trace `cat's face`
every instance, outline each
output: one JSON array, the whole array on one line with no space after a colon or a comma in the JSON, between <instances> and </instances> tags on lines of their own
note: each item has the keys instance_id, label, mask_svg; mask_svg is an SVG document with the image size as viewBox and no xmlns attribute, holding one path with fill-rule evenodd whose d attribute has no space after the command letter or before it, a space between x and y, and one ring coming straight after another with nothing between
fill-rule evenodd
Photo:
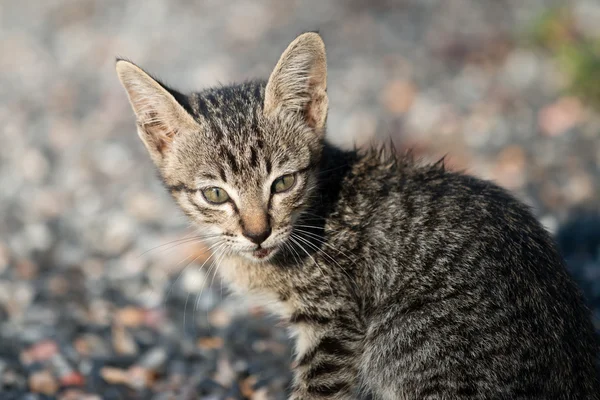
<instances>
[{"instance_id":1,"label":"cat's face","mask_svg":"<svg viewBox=\"0 0 600 400\"><path fill-rule=\"evenodd\" d=\"M267 83L255 82L209 90L188 96L184 96L166 87L129 62L119 61L116 68L137 116L139 134L171 192L183 210L199 226L200 234L215 252L238 255L252 261L263 262L270 259L287 244L295 221L311 198L316 183L315 168L319 162L327 110L325 52L319 35L311 33L299 36L285 51Z\"/></svg>"},{"instance_id":2,"label":"cat's face","mask_svg":"<svg viewBox=\"0 0 600 400\"><path fill-rule=\"evenodd\" d=\"M297 217L309 200L315 185L314 168L319 156L320 141L317 136L299 124L282 128L281 124L263 117L257 110L247 110L248 114L238 119L221 119L217 116L209 116L211 123L204 119L204 133L193 133L179 141L174 141L169 155L164 159L163 176L170 186L175 188L172 193L186 214L201 228L201 233L216 250L235 253L254 261L266 261L285 245ZM239 95L245 88L220 89L233 96ZM220 101L229 98L218 91L210 94Z\"/></svg>"}]
</instances>

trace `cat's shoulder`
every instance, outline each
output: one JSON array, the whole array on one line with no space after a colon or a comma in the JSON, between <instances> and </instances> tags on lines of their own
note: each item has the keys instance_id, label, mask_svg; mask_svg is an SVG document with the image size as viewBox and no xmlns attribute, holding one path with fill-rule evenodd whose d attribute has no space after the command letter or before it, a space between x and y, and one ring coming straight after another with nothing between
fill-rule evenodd
<instances>
[{"instance_id":1,"label":"cat's shoulder","mask_svg":"<svg viewBox=\"0 0 600 400\"><path fill-rule=\"evenodd\" d=\"M494 206L517 210L521 212L529 212L528 207L518 200L515 194L491 180L477 175L477 171L458 170L448 167L446 159L442 158L433 162L428 162L416 157L410 152L391 151L387 148L372 148L358 155L349 184L353 186L353 191L363 188L371 192L371 198L382 197L411 196L437 200L441 205L445 203L454 203L465 207Z\"/></svg>"}]
</instances>

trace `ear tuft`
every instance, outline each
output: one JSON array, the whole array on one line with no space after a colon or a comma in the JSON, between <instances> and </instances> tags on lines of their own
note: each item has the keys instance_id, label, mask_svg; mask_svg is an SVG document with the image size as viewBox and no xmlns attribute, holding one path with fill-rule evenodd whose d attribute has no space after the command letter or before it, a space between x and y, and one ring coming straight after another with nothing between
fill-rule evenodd
<instances>
[{"instance_id":1,"label":"ear tuft","mask_svg":"<svg viewBox=\"0 0 600 400\"><path fill-rule=\"evenodd\" d=\"M198 124L186 110L177 101L170 90L156 80L132 62L118 58L116 64L117 74L128 95L130 103L137 117L138 133L156 164L160 165L174 138L179 132L198 128Z\"/></svg>"},{"instance_id":2,"label":"ear tuft","mask_svg":"<svg viewBox=\"0 0 600 400\"><path fill-rule=\"evenodd\" d=\"M282 112L288 112L299 113L307 124L316 131L322 132L326 122L328 100L326 92L327 71L325 47L323 41L317 32L308 32L297 37L285 50L270 77L266 87L264 107L264 112L267 116Z\"/></svg>"}]
</instances>

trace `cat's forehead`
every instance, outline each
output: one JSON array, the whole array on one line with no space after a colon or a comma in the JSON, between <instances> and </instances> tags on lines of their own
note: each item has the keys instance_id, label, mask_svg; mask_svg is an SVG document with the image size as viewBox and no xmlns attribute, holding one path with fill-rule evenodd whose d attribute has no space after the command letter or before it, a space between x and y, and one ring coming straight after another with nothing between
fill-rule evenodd
<instances>
[{"instance_id":1,"label":"cat's forehead","mask_svg":"<svg viewBox=\"0 0 600 400\"><path fill-rule=\"evenodd\" d=\"M188 180L204 175L239 186L260 181L270 175L303 167L310 159L309 149L300 139L299 132L293 132L293 128L268 121L263 115L264 82L249 82L239 85L214 89L191 95L189 105L201 124L203 131L187 136L180 145L177 158L179 166L178 170L185 170Z\"/></svg>"},{"instance_id":2,"label":"cat's forehead","mask_svg":"<svg viewBox=\"0 0 600 400\"><path fill-rule=\"evenodd\" d=\"M229 125L233 128L259 122L255 119L262 111L264 100L265 83L260 81L253 81L235 85L218 87L210 89L194 94L190 96L190 105L193 113L208 123L216 122Z\"/></svg>"},{"instance_id":3,"label":"cat's forehead","mask_svg":"<svg viewBox=\"0 0 600 400\"><path fill-rule=\"evenodd\" d=\"M227 86L210 89L190 96L190 105L192 113L200 120L205 136L216 145L232 148L244 146L248 146L252 141L257 142L264 141L263 132L262 109L264 100L264 82L248 82L239 85Z\"/></svg>"}]
</instances>

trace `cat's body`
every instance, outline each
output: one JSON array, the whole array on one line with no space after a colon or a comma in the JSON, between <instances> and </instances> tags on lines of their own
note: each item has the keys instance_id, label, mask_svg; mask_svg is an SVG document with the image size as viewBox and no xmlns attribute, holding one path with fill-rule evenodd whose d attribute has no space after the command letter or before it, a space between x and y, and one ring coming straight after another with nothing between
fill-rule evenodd
<instances>
[{"instance_id":1,"label":"cat's body","mask_svg":"<svg viewBox=\"0 0 600 400\"><path fill-rule=\"evenodd\" d=\"M343 152L324 142L326 109L324 49L317 34L304 34L287 49L266 85L258 82L212 90L185 97L161 85L129 62L118 62L118 70L138 118L138 130L166 184L184 211L205 229L205 239L214 247L220 274L237 290L263 302L288 321L296 340L296 376L291 398L302 399L369 397L383 399L600 399L600 379L596 363L597 344L590 317L549 236L526 208L497 186L468 176L445 171L442 165L421 166L392 152Z\"/></svg>"}]
</instances>

